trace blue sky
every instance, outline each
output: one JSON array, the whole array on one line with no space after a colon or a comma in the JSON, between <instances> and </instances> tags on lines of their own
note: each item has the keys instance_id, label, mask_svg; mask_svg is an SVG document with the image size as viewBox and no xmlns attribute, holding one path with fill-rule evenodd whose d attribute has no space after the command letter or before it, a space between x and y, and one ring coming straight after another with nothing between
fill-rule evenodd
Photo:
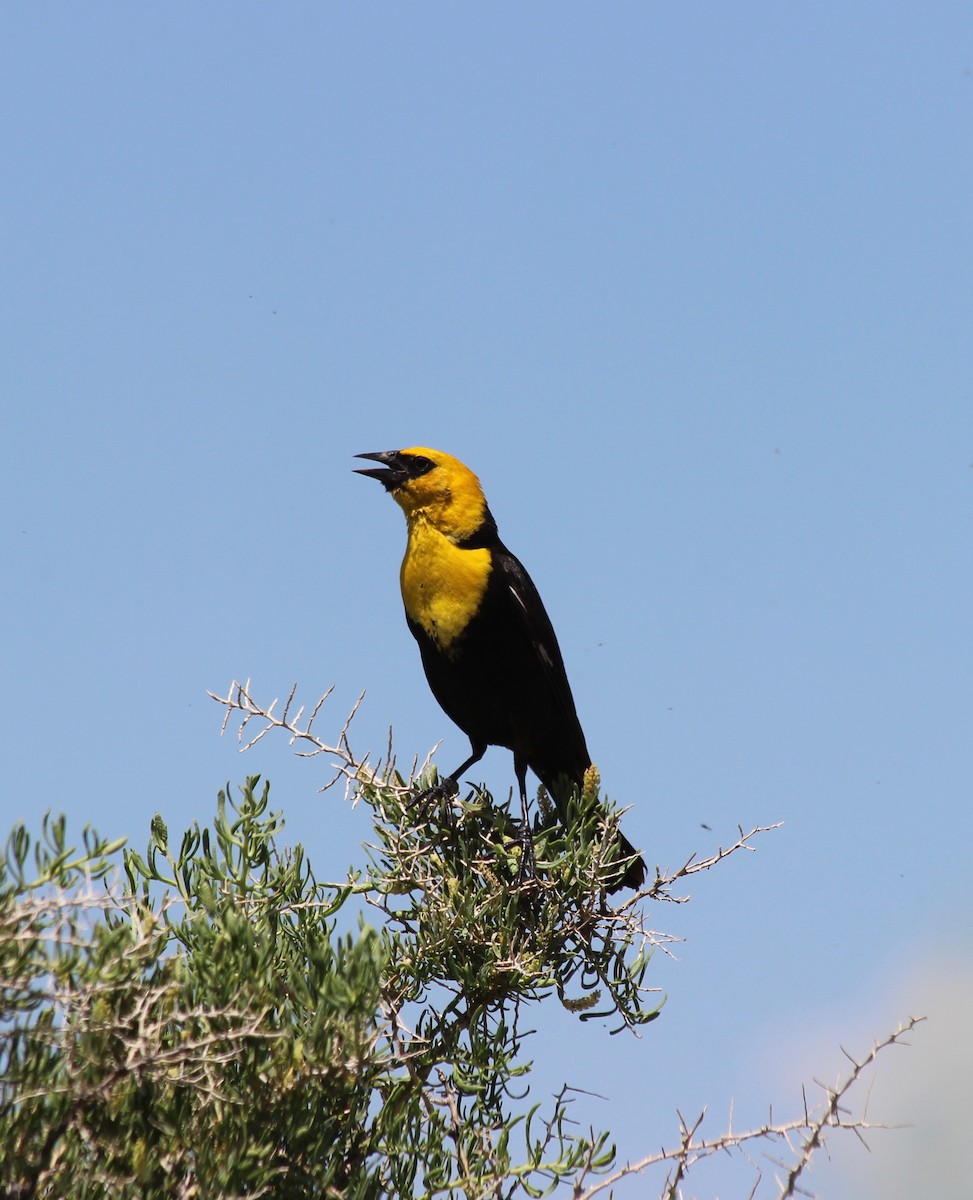
<instances>
[{"instance_id":1,"label":"blue sky","mask_svg":"<svg viewBox=\"0 0 973 1200\"><path fill-rule=\"evenodd\" d=\"M734 1097L740 1122L800 1109L800 1086L921 1008L938 1028L877 1080L876 1118L918 1122L909 1135L876 1134L871 1158L819 1166L810 1183L824 1194L908 1195L896 1144L919 1162L931 1100L949 1094L957 1063L949 1021L973 997L970 859L973 415L971 366L973 13L967 4L648 4L584 5L8 5L2 17L3 458L4 823L57 809L142 845L157 809L174 829L209 817L220 785L260 770L325 878L361 860L367 823L278 741L240 760L207 693L246 676L267 701L296 682L307 701L334 684L331 731L366 688L352 744L382 748L390 725L404 762L442 740L441 764L455 766L466 745L429 696L396 593L402 516L374 484L351 474L355 452L426 443L458 455L479 472L504 538L533 573L557 628L589 744L612 799L634 806L624 824L649 861L672 865L733 839L737 825L785 824L696 885L693 904L652 914L654 925L685 938L676 963L656 959L666 1010L636 1045L551 1010L535 1042L542 1088L568 1080L593 1092L579 1119L615 1130L623 1159L675 1140L676 1116L710 1105L715 1133ZM513 783L509 754L491 750L482 777L501 794ZM723 1162L698 1177L699 1194L725 1194L739 1179ZM948 1198L961 1186L943 1167L931 1190Z\"/></svg>"}]
</instances>

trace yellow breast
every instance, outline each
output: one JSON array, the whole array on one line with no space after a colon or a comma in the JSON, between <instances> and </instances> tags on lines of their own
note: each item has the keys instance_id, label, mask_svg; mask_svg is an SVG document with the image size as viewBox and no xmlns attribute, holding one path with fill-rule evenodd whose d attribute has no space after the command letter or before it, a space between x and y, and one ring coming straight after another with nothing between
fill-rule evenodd
<instances>
[{"instance_id":1,"label":"yellow breast","mask_svg":"<svg viewBox=\"0 0 973 1200\"><path fill-rule=\"evenodd\" d=\"M400 573L401 590L407 613L443 651L449 653L479 608L485 593L491 568L491 557L488 549L461 549L420 516L409 521L408 542Z\"/></svg>"}]
</instances>

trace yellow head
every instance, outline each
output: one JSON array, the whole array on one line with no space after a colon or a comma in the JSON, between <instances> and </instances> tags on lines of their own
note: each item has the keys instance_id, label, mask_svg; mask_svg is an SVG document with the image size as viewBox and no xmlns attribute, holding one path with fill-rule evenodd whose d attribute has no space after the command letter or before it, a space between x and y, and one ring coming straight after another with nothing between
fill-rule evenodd
<instances>
[{"instance_id":1,"label":"yellow head","mask_svg":"<svg viewBox=\"0 0 973 1200\"><path fill-rule=\"evenodd\" d=\"M485 523L493 524L480 483L475 474L459 460L443 452L425 447L414 447L402 450L361 454L357 456L383 463L383 468L359 469L357 473L378 479L404 511L410 527L416 522L425 522L455 543L463 542L481 530Z\"/></svg>"}]
</instances>

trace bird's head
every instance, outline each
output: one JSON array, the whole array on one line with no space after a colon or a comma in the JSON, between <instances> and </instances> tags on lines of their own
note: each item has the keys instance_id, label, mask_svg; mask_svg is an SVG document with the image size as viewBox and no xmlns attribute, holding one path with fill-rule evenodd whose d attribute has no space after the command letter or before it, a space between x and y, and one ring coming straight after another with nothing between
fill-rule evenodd
<instances>
[{"instance_id":1,"label":"bird's head","mask_svg":"<svg viewBox=\"0 0 973 1200\"><path fill-rule=\"evenodd\" d=\"M459 460L443 452L424 447L414 447L408 449L359 454L355 456L381 463L383 467L357 469L357 473L379 480L404 511L408 522L426 521L454 542L464 542L482 530L485 523L493 524L480 483L475 474Z\"/></svg>"}]
</instances>

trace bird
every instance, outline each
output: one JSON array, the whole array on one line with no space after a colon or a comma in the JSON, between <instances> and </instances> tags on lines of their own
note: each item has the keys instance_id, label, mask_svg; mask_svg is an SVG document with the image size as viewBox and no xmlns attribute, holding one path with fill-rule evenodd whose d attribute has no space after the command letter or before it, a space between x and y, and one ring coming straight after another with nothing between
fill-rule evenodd
<instances>
[{"instance_id":1,"label":"bird","mask_svg":"<svg viewBox=\"0 0 973 1200\"><path fill-rule=\"evenodd\" d=\"M454 791L460 777L494 745L512 750L522 810L523 867L532 856L526 787L527 769L534 772L553 799L562 822L567 818L567 799L575 788L580 790L591 762L555 632L539 594L524 566L502 542L478 478L471 469L452 455L426 447L357 454L382 466L355 470L381 483L405 514L408 540L399 576L407 624L416 640L428 683L441 708L470 739L471 753L444 781ZM639 889L645 880L645 862L619 830L617 846L618 871L606 890Z\"/></svg>"}]
</instances>

